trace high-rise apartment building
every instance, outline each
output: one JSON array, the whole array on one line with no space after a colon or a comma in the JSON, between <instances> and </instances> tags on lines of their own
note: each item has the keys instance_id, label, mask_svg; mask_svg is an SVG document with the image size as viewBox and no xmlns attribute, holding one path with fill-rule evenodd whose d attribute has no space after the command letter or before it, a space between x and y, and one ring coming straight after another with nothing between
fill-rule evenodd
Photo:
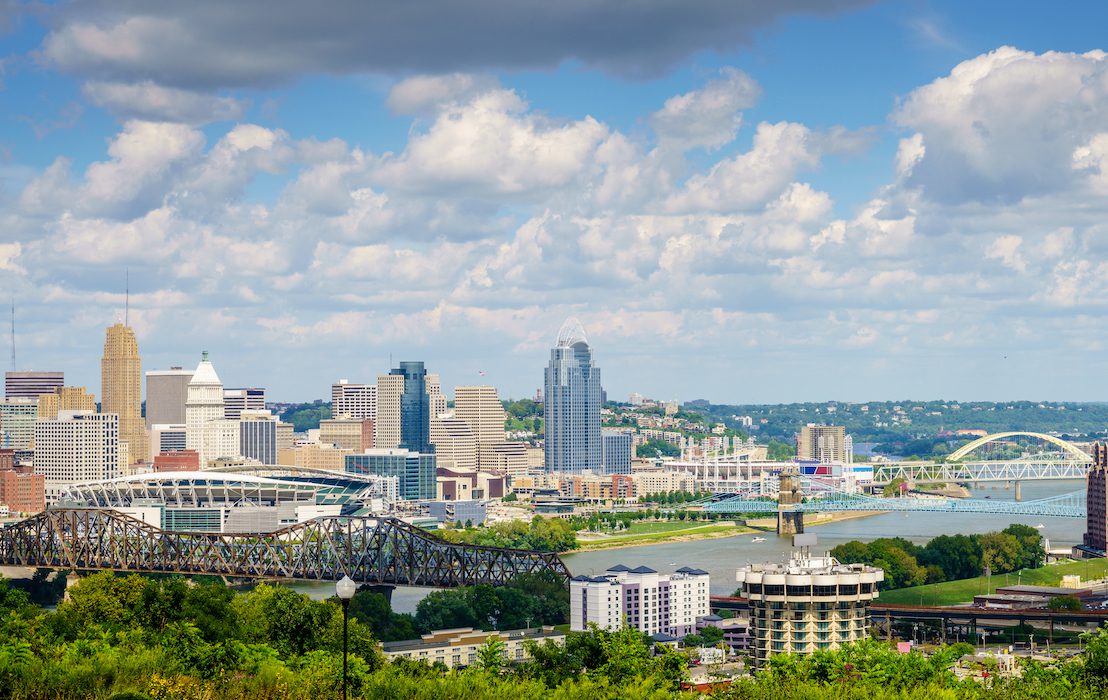
<instances>
[{"instance_id":1,"label":"high-rise apartment building","mask_svg":"<svg viewBox=\"0 0 1108 700\"><path fill-rule=\"evenodd\" d=\"M37 410L37 417L41 420L57 418L60 411L96 411L96 405L95 396L87 392L85 387L63 387L58 388L52 393L40 395L38 399Z\"/></svg>"},{"instance_id":2,"label":"high-rise apartment building","mask_svg":"<svg viewBox=\"0 0 1108 700\"><path fill-rule=\"evenodd\" d=\"M435 455L427 453L419 453L404 449L375 449L367 450L364 454L349 455L345 456L345 472L351 473L367 474L397 478L399 483L399 496L406 500L433 500L436 496L436 470Z\"/></svg>"},{"instance_id":3,"label":"high-rise apartment building","mask_svg":"<svg viewBox=\"0 0 1108 700\"><path fill-rule=\"evenodd\" d=\"M336 383L332 385L332 418L340 418L347 416L356 420L375 420L377 413L377 389L376 385L356 384L350 384L347 379L341 379Z\"/></svg>"},{"instance_id":4,"label":"high-rise apartment building","mask_svg":"<svg viewBox=\"0 0 1108 700\"><path fill-rule=\"evenodd\" d=\"M771 655L783 653L803 654L832 649L868 637L868 605L878 594L878 585L884 578L883 570L862 564L843 565L831 557L813 557L798 552L785 564L770 563L745 567L736 573L742 596L748 598L751 610L751 628L755 635L755 665L763 665Z\"/></svg>"},{"instance_id":5,"label":"high-rise apartment building","mask_svg":"<svg viewBox=\"0 0 1108 700\"><path fill-rule=\"evenodd\" d=\"M571 473L592 470L598 472L603 469L600 410L602 401L600 369L594 365L591 349L583 328L577 319L569 318L561 327L545 373L545 454L547 471Z\"/></svg>"},{"instance_id":6,"label":"high-rise apartment building","mask_svg":"<svg viewBox=\"0 0 1108 700\"><path fill-rule=\"evenodd\" d=\"M64 485L114 478L122 474L126 459L122 458L119 434L119 418L116 414L82 411L60 412L58 419L39 421L34 426L35 453L33 470L45 478L45 494L47 502L55 500Z\"/></svg>"},{"instance_id":7,"label":"high-rise apartment building","mask_svg":"<svg viewBox=\"0 0 1108 700\"><path fill-rule=\"evenodd\" d=\"M265 388L236 388L234 389L224 389L224 418L231 420L238 420L243 411L265 411Z\"/></svg>"},{"instance_id":8,"label":"high-rise apartment building","mask_svg":"<svg viewBox=\"0 0 1108 700\"><path fill-rule=\"evenodd\" d=\"M19 450L26 450L32 448L34 435L34 424L37 418L37 400L33 398L13 397L0 401L0 448Z\"/></svg>"},{"instance_id":9,"label":"high-rise apartment building","mask_svg":"<svg viewBox=\"0 0 1108 700\"><path fill-rule=\"evenodd\" d=\"M107 329L101 366L102 375L101 412L118 414L120 440L127 442L131 463L143 461L148 453L146 427L142 412L142 380L141 359L133 328L117 322Z\"/></svg>"},{"instance_id":10,"label":"high-rise apartment building","mask_svg":"<svg viewBox=\"0 0 1108 700\"><path fill-rule=\"evenodd\" d=\"M224 402L223 385L205 351L189 383L186 405L186 439L187 449L196 451L199 457L200 468L205 469L212 460L228 457L240 456L240 433L237 421L229 421L224 418Z\"/></svg>"},{"instance_id":11,"label":"high-rise apartment building","mask_svg":"<svg viewBox=\"0 0 1108 700\"><path fill-rule=\"evenodd\" d=\"M1097 556L1103 556L1108 547L1108 444L1096 443L1093 450L1093 465L1087 473L1087 525L1082 548Z\"/></svg>"},{"instance_id":12,"label":"high-rise apartment building","mask_svg":"<svg viewBox=\"0 0 1108 700\"><path fill-rule=\"evenodd\" d=\"M53 393L55 389L62 387L64 383L64 372L11 371L5 373L5 398L25 398L34 399L43 394Z\"/></svg>"},{"instance_id":13,"label":"high-rise apartment building","mask_svg":"<svg viewBox=\"0 0 1108 700\"><path fill-rule=\"evenodd\" d=\"M495 446L505 441L505 412L495 387L489 386L458 386L455 391L455 416L468 424L474 435L476 443L478 468L488 471L493 470L493 466L497 461L494 452Z\"/></svg>"},{"instance_id":14,"label":"high-rise apartment building","mask_svg":"<svg viewBox=\"0 0 1108 700\"><path fill-rule=\"evenodd\" d=\"M681 638L695 631L697 622L710 614L709 602L710 576L706 571L685 567L678 569L674 574L664 575L644 565L633 569L623 565L615 565L602 576L577 576L570 581L570 631L586 631L590 623L613 632L627 625L648 635L663 634Z\"/></svg>"},{"instance_id":15,"label":"high-rise apartment building","mask_svg":"<svg viewBox=\"0 0 1108 700\"><path fill-rule=\"evenodd\" d=\"M188 392L188 386L193 374L193 370L186 370L179 367L172 367L167 370L152 370L146 372L146 423L148 427L158 424L185 424L185 409Z\"/></svg>"},{"instance_id":16,"label":"high-rise apartment building","mask_svg":"<svg viewBox=\"0 0 1108 700\"><path fill-rule=\"evenodd\" d=\"M797 458L804 460L814 460L824 463L839 463L850 464L853 460L852 438L845 434L845 427L813 424L809 424L802 427L797 437Z\"/></svg>"},{"instance_id":17,"label":"high-rise apartment building","mask_svg":"<svg viewBox=\"0 0 1108 700\"><path fill-rule=\"evenodd\" d=\"M277 464L277 440L276 431L278 418L267 410L246 410L241 412L238 422L240 430L240 455L267 465Z\"/></svg>"},{"instance_id":18,"label":"high-rise apartment building","mask_svg":"<svg viewBox=\"0 0 1108 700\"><path fill-rule=\"evenodd\" d=\"M437 466L465 470L476 470L478 465L477 445L474 433L469 423L461 419L452 413L448 412L432 418L430 426L431 440L434 445Z\"/></svg>"}]
</instances>

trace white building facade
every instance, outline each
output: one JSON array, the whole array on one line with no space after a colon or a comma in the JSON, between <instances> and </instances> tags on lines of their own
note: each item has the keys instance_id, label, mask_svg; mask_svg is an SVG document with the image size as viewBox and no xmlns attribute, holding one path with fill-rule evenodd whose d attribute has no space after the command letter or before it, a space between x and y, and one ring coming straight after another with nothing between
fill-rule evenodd
<instances>
[{"instance_id":1,"label":"white building facade","mask_svg":"<svg viewBox=\"0 0 1108 700\"><path fill-rule=\"evenodd\" d=\"M608 569L604 576L577 576L570 583L571 607L571 631L585 631L591 623L603 629L614 630L629 626L650 635L661 634L681 638L696 631L696 622L709 615L709 574L702 570L684 567L671 574L663 574L644 566L632 569L621 564Z\"/></svg>"},{"instance_id":2,"label":"white building facade","mask_svg":"<svg viewBox=\"0 0 1108 700\"><path fill-rule=\"evenodd\" d=\"M119 477L127 461L121 450L119 435L119 417L115 414L100 414L89 411L61 411L57 420L38 421L34 428L35 449L34 460L34 473L44 475L46 502L54 502L65 485Z\"/></svg>"}]
</instances>

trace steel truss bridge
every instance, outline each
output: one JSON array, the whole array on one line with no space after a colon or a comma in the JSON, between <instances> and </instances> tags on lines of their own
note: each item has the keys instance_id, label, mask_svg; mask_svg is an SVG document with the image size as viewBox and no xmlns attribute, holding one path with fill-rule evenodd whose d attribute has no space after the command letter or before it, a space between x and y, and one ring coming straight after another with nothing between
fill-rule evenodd
<instances>
[{"instance_id":1,"label":"steel truss bridge","mask_svg":"<svg viewBox=\"0 0 1108 700\"><path fill-rule=\"evenodd\" d=\"M811 498L805 502L790 506L780 506L776 500L755 500L742 495L723 496L718 500L704 505L704 511L716 513L775 513L779 511L820 512L871 511L971 513L1067 517L1086 518L1085 490L1032 501L1011 501L984 499L963 499L927 496L923 497L907 497L883 498L841 493L821 498Z\"/></svg>"},{"instance_id":2,"label":"steel truss bridge","mask_svg":"<svg viewBox=\"0 0 1108 700\"><path fill-rule=\"evenodd\" d=\"M1091 465L1091 461L1078 458L1065 458L1053 459L1041 457L1006 461L986 461L935 463L927 462L906 462L875 465L873 484L887 484L898 478L915 483L955 483L996 481L1009 482L1029 480L1068 479L1084 479Z\"/></svg>"},{"instance_id":3,"label":"steel truss bridge","mask_svg":"<svg viewBox=\"0 0 1108 700\"><path fill-rule=\"evenodd\" d=\"M87 570L334 581L346 575L363 584L439 587L506 584L518 574L549 572L568 582L569 571L556 553L550 553L449 543L397 519L382 517L321 517L268 533L231 534L166 531L113 510L90 508L51 508L31 518L0 528L0 565Z\"/></svg>"}]
</instances>

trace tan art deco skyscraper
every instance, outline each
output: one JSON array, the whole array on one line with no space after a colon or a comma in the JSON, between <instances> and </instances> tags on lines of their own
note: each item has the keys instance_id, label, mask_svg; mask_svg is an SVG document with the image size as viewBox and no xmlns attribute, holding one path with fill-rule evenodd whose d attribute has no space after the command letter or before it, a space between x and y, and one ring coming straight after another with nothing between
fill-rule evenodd
<instances>
[{"instance_id":1,"label":"tan art deco skyscraper","mask_svg":"<svg viewBox=\"0 0 1108 700\"><path fill-rule=\"evenodd\" d=\"M101 413L113 413L119 415L119 440L129 442L129 459L131 463L142 460L148 453L147 437L144 420L141 413L142 389L141 359L133 329L121 323L116 323L107 329L103 357L101 362L102 376Z\"/></svg>"}]
</instances>

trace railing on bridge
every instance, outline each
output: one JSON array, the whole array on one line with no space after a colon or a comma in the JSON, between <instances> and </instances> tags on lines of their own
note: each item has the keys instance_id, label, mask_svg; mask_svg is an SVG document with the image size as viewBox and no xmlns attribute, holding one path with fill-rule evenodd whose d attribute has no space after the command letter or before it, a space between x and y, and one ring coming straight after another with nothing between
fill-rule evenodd
<instances>
[{"instance_id":1,"label":"railing on bridge","mask_svg":"<svg viewBox=\"0 0 1108 700\"><path fill-rule=\"evenodd\" d=\"M346 574L357 582L369 584L450 587L482 584L503 585L519 574L549 571L567 581L570 574L558 554L448 543L427 532L396 519L381 517L321 517L268 533L231 534L165 531L113 510L85 508L64 509L55 508L0 529L0 565L88 570L108 569L117 571L334 581Z\"/></svg>"},{"instance_id":2,"label":"railing on bridge","mask_svg":"<svg viewBox=\"0 0 1108 700\"><path fill-rule=\"evenodd\" d=\"M825 498L813 498L790 508L795 511L814 512L876 511L973 513L1086 518L1085 491L1080 491L1053 497L1023 502L985 499L961 499L938 497L908 497L884 498L845 494L840 494ZM754 500L736 496L706 505L705 511L719 513L766 513L779 511L776 501Z\"/></svg>"}]
</instances>

